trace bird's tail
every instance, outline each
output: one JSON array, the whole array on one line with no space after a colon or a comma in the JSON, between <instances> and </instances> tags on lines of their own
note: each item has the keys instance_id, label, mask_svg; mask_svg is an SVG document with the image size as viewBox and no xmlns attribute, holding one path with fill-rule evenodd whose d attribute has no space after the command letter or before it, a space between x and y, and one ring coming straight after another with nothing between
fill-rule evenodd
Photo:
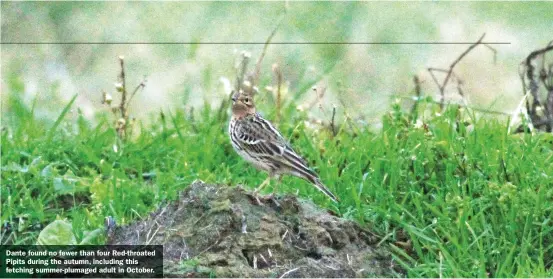
<instances>
[{"instance_id":1,"label":"bird's tail","mask_svg":"<svg viewBox=\"0 0 553 279\"><path fill-rule=\"evenodd\" d=\"M307 167L307 163L292 150L287 148L284 152L284 158L283 163L291 168L291 173L296 176L304 179L312 183L318 190L322 192L335 202L337 203L339 201L337 197L321 182L317 174L313 171Z\"/></svg>"},{"instance_id":2,"label":"bird's tail","mask_svg":"<svg viewBox=\"0 0 553 279\"><path fill-rule=\"evenodd\" d=\"M321 182L319 178L316 178L313 184L318 190L322 192L330 198L333 202L338 203L339 201L339 200L325 185Z\"/></svg>"},{"instance_id":3,"label":"bird's tail","mask_svg":"<svg viewBox=\"0 0 553 279\"><path fill-rule=\"evenodd\" d=\"M322 183L320 179L315 172L312 171L306 168L292 171L292 174L305 180L308 181L320 191L330 198L331 199L336 203L338 203L339 199Z\"/></svg>"}]
</instances>

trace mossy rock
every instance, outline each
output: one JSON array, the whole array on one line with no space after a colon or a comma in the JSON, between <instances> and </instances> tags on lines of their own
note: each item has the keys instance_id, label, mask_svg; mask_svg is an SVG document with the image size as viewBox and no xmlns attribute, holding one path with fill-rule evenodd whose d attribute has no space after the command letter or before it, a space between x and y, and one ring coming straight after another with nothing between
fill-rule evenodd
<instances>
[{"instance_id":1,"label":"mossy rock","mask_svg":"<svg viewBox=\"0 0 553 279\"><path fill-rule=\"evenodd\" d=\"M164 265L165 277L280 277L287 272L286 277L393 277L401 274L391 269L391 256L384 246L376 247L377 237L353 222L337 217L307 201L300 201L296 197L288 195L278 199L278 205L270 201L260 205L252 199L252 194L240 187L233 187L195 182L179 195L179 199L160 208L146 219L123 227L117 227L109 239L107 243L121 245L158 244L164 246Z\"/></svg>"}]
</instances>

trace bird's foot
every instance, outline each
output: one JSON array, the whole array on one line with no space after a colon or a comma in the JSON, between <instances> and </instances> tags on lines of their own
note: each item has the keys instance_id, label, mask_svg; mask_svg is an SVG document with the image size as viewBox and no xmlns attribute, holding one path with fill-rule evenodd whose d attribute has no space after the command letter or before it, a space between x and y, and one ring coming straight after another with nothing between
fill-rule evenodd
<instances>
[{"instance_id":1,"label":"bird's foot","mask_svg":"<svg viewBox=\"0 0 553 279\"><path fill-rule=\"evenodd\" d=\"M265 204L265 202L270 201L274 203L277 207L280 207L280 205L276 199L274 193L272 193L268 195L262 195L258 193L260 192L255 191L251 194L248 194L256 201L257 205L261 205L260 206Z\"/></svg>"},{"instance_id":2,"label":"bird's foot","mask_svg":"<svg viewBox=\"0 0 553 279\"><path fill-rule=\"evenodd\" d=\"M277 201L276 196L274 193L272 193L264 197L265 200L271 201L278 207L280 207L280 203Z\"/></svg>"}]
</instances>

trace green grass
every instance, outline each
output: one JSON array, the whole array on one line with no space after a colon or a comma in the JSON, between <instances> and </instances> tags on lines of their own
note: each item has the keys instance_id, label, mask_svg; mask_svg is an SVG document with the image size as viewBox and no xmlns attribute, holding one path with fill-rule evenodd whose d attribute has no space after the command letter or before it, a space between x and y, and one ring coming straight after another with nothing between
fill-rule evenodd
<instances>
[{"instance_id":1,"label":"green grass","mask_svg":"<svg viewBox=\"0 0 553 279\"><path fill-rule=\"evenodd\" d=\"M344 217L355 220L383 237L381 244L391 246L397 263L406 269L409 277L551 277L553 260L553 147L551 134L509 134L506 122L472 115L452 107L438 115L435 105L423 103L419 106L422 124L414 121L396 105L384 116L382 130L374 131L355 123L339 123L335 138L327 129L306 127L306 113L298 112L289 101L283 109L284 121L278 126L295 148L314 166L324 182L342 201L336 206L307 182L286 176L278 191L298 195L337 212ZM121 225L145 216L162 202L176 198L177 193L195 180L232 185L242 184L253 188L266 178L265 174L255 170L235 154L229 142L227 132L228 110L211 109L207 104L194 112L177 110L153 116L150 124L141 126L133 139L125 143L118 140L109 114L100 114L94 126L78 113L76 119L69 119L66 114L76 108L69 102L55 122L39 119L34 111L38 104L28 107L18 97L24 87L13 78L6 106L2 112L1 156L2 160L1 222L11 222L13 230L9 235L9 242L20 244L34 243L41 228L57 218L69 218L79 242L87 232L102 227L105 216L113 216ZM262 106L268 119L274 119L275 112L268 100ZM458 119L469 119L473 128L456 124Z\"/></svg>"}]
</instances>

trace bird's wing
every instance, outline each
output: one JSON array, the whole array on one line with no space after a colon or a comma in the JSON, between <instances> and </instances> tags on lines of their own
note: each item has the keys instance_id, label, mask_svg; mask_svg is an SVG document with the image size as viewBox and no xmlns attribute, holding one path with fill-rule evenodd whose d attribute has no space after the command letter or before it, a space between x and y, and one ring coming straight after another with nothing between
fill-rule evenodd
<instances>
[{"instance_id":1,"label":"bird's wing","mask_svg":"<svg viewBox=\"0 0 553 279\"><path fill-rule=\"evenodd\" d=\"M259 155L268 155L272 156L283 155L287 145L284 139L277 130L265 120L257 116L247 117L238 122L235 130L237 134L235 136L236 140L246 147L250 147L248 151L253 152Z\"/></svg>"},{"instance_id":2,"label":"bird's wing","mask_svg":"<svg viewBox=\"0 0 553 279\"><path fill-rule=\"evenodd\" d=\"M306 161L295 152L276 128L268 121L257 115L256 116L245 119L237 129L238 133L237 137L239 141L241 141L243 146L247 148L250 153L256 153L255 155L261 156L278 161L289 168L307 176L311 176L318 177L308 166Z\"/></svg>"}]
</instances>

